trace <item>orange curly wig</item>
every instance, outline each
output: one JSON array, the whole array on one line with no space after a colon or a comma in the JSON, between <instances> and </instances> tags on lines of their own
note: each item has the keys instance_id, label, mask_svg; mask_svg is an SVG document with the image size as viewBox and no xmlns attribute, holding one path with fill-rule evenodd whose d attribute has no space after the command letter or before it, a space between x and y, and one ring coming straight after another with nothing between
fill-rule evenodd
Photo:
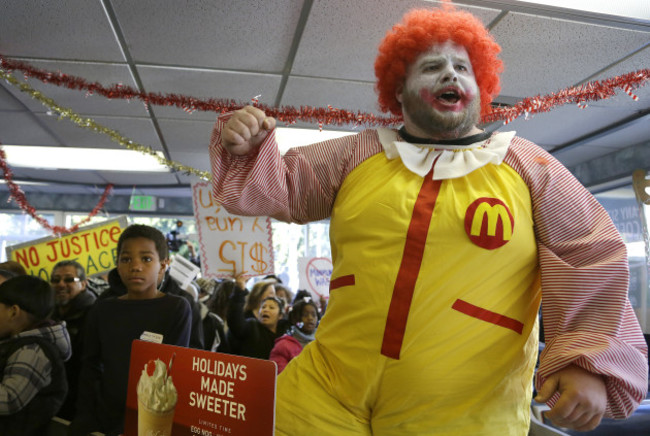
<instances>
[{"instance_id":1,"label":"orange curly wig","mask_svg":"<svg viewBox=\"0 0 650 436\"><path fill-rule=\"evenodd\" d=\"M455 9L451 6L447 6L442 9L416 9L405 14L401 22L397 24L386 34L379 47L379 53L375 62L376 88L380 109L384 112L390 112L397 116L403 115L401 105L396 98L396 94L405 81L409 65L422 53L430 49L433 44L451 40L465 47L468 53L480 91L481 105L481 117L491 112L490 103L500 90L499 75L503 70L503 63L497 56L501 50L480 20L469 13Z\"/></svg>"}]
</instances>

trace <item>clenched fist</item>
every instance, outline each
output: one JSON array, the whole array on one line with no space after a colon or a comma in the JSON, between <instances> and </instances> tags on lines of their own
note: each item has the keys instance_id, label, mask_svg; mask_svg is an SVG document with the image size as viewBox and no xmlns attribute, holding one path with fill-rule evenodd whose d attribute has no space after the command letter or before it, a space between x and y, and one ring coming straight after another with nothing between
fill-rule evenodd
<instances>
[{"instance_id":1,"label":"clenched fist","mask_svg":"<svg viewBox=\"0 0 650 436\"><path fill-rule=\"evenodd\" d=\"M259 147L271 130L275 128L276 122L274 118L268 116L261 110L252 106L247 106L239 110L235 111L224 127L221 133L222 143L223 147L229 152L234 155L244 155Z\"/></svg>"}]
</instances>

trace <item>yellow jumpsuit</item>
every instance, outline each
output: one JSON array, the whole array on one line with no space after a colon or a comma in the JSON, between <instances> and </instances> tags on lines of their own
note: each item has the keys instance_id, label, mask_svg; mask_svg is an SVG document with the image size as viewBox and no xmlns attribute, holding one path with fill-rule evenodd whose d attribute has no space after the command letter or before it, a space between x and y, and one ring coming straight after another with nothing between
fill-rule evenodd
<instances>
[{"instance_id":1,"label":"yellow jumpsuit","mask_svg":"<svg viewBox=\"0 0 650 436\"><path fill-rule=\"evenodd\" d=\"M364 161L349 174L337 194L331 218L330 232L334 267L329 304L315 340L287 366L278 379L276 435L298 435L524 435L528 433L532 380L537 353L537 316L541 294L529 188L509 165L486 165L460 178L436 181L429 176L423 178L406 169L399 159L388 160L385 153L379 153ZM309 419L300 411L309 409Z\"/></svg>"}]
</instances>

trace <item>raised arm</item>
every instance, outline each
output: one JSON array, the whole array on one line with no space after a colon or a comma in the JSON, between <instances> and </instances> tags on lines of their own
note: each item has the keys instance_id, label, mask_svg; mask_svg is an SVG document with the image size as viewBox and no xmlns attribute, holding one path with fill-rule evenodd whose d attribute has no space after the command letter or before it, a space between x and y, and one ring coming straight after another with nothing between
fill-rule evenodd
<instances>
[{"instance_id":1,"label":"raised arm","mask_svg":"<svg viewBox=\"0 0 650 436\"><path fill-rule=\"evenodd\" d=\"M231 333L237 340L245 340L249 332L250 328L249 323L254 321L252 320L247 320L244 315L244 308L246 296L247 294L245 290L239 287L239 285L234 288L234 289L230 299L227 316L228 326Z\"/></svg>"},{"instance_id":2,"label":"raised arm","mask_svg":"<svg viewBox=\"0 0 650 436\"><path fill-rule=\"evenodd\" d=\"M264 130L275 124L271 119L251 111L239 111L220 117L217 121L211 138L210 151L214 200L225 207L230 213L253 216L270 216L283 221L302 223L323 219L330 215L338 189L349 172L368 157L382 150L375 131L369 130L360 134L291 149L283 157L279 152L275 138L275 130Z\"/></svg>"}]
</instances>

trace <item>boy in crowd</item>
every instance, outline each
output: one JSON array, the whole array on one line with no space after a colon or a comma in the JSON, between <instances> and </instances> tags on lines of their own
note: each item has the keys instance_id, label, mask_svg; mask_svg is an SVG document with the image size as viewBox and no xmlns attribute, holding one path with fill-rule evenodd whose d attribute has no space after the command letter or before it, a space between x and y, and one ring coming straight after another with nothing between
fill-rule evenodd
<instances>
[{"instance_id":1,"label":"boy in crowd","mask_svg":"<svg viewBox=\"0 0 650 436\"><path fill-rule=\"evenodd\" d=\"M117 271L127 290L126 294L118 297L99 300L89 312L85 330L84 351L77 404L77 415L71 426L71 434L76 435L85 435L90 432L99 431L109 435L121 434L123 429L130 357L132 342L146 333L154 333L160 335L162 343L187 347L189 342L191 314L189 304L184 298L159 292L158 284L169 263L167 243L163 234L154 228L143 225L131 225L122 232L117 245Z\"/></svg>"},{"instance_id":2,"label":"boy in crowd","mask_svg":"<svg viewBox=\"0 0 650 436\"><path fill-rule=\"evenodd\" d=\"M64 323L53 323L49 318L54 306L54 295L48 283L39 278L28 276L17 276L9 279L0 285L0 375L2 379L0 383L0 435L39 435L46 434L49 423L61 406L68 391L64 363L71 355L70 339Z\"/></svg>"},{"instance_id":3,"label":"boy in crowd","mask_svg":"<svg viewBox=\"0 0 650 436\"><path fill-rule=\"evenodd\" d=\"M182 297L188 301L191 311L191 324L189 344L189 348L204 349L205 343L201 312L201 307L192 295L187 291L181 288L178 282L172 278L168 268L166 272L159 277L157 287L162 293L174 295ZM126 286L122 281L117 268L110 270L108 277L110 288L99 296L98 300L123 296L128 293Z\"/></svg>"}]
</instances>

